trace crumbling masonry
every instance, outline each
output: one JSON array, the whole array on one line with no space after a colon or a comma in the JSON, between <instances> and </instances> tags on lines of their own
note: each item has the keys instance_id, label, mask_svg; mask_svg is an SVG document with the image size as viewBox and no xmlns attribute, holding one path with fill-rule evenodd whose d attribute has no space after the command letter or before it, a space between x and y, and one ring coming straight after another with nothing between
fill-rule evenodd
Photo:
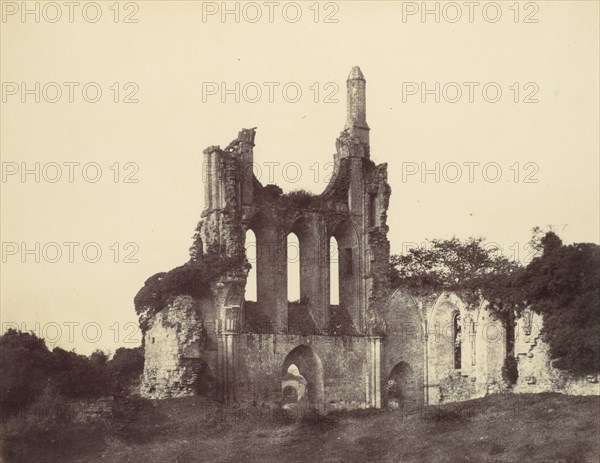
<instances>
[{"instance_id":1,"label":"crumbling masonry","mask_svg":"<svg viewBox=\"0 0 600 463\"><path fill-rule=\"evenodd\" d=\"M439 294L417 300L388 286L389 252L387 212L391 190L387 182L387 164L376 165L370 158L369 129L366 119L366 81L360 69L354 66L347 80L347 122L336 142L333 177L320 196L301 192L285 194L276 185L261 185L252 172L255 129L245 129L224 149L214 145L204 150L204 208L193 262L177 270L182 274L203 267L191 290L176 291L155 307L145 301L158 299L152 285L169 280L169 274L160 274L148 280L142 290L151 295L137 305L144 334L145 360L142 392L145 397L156 398L201 395L224 403L283 404L303 402L335 408L390 407L408 401L418 404L447 402L481 396L503 388L502 367L507 351L505 326L493 319L485 304L469 310L455 294ZM288 235L294 233L299 240L300 300L288 301ZM251 230L256 238L256 301L245 300L249 263L246 257L246 233ZM332 239L336 241L339 302L331 303L330 247ZM518 350L527 350L527 340L522 339Z\"/></svg>"}]
</instances>

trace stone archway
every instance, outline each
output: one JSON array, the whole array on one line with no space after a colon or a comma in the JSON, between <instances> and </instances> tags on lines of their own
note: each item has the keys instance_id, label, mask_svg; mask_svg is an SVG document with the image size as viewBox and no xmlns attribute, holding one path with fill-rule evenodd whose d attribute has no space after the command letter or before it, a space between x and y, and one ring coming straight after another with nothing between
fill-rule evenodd
<instances>
[{"instance_id":1,"label":"stone archway","mask_svg":"<svg viewBox=\"0 0 600 463\"><path fill-rule=\"evenodd\" d=\"M324 403L324 391L323 368L320 358L314 353L310 347L302 345L293 349L286 357L282 366L282 392L287 387L294 387L291 380L295 379L296 383L303 384L302 378L306 382L305 387L306 392L305 395L309 404L316 405ZM302 388L296 385L296 391L299 397ZM291 395L291 390L287 392ZM293 366L297 368L290 368Z\"/></svg>"},{"instance_id":2,"label":"stone archway","mask_svg":"<svg viewBox=\"0 0 600 463\"><path fill-rule=\"evenodd\" d=\"M411 367L407 362L402 361L396 364L390 373L387 385L388 406L392 408L398 408L408 399L414 396L413 377L413 371Z\"/></svg>"},{"instance_id":3,"label":"stone archway","mask_svg":"<svg viewBox=\"0 0 600 463\"><path fill-rule=\"evenodd\" d=\"M300 374L299 369L295 364L291 364L288 368L286 373L282 379L282 403L285 408L296 404L308 402L307 395L307 381L305 377Z\"/></svg>"}]
</instances>

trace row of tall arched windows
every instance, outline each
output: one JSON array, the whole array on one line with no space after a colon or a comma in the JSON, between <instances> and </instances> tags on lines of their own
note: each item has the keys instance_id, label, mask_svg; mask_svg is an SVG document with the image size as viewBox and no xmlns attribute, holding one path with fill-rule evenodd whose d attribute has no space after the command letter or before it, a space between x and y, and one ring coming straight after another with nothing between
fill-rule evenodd
<instances>
[{"instance_id":1,"label":"row of tall arched windows","mask_svg":"<svg viewBox=\"0 0 600 463\"><path fill-rule=\"evenodd\" d=\"M340 252L338 241L333 235L329 241L329 304L336 305L340 304L340 275L352 275L353 271L352 253L356 251L351 248L345 248ZM301 286L302 282L301 267L301 250L300 241L296 233L292 232L287 235L287 298L289 302L301 301ZM246 233L245 246L247 259L252 266L247 277L245 299L249 301L257 301L257 288L258 284L257 269L257 243L255 234L250 228Z\"/></svg>"}]
</instances>

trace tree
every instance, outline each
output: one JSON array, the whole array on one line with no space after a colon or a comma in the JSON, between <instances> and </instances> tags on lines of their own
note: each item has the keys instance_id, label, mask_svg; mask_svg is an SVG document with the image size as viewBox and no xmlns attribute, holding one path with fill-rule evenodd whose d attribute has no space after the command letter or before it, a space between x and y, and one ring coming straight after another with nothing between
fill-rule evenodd
<instances>
[{"instance_id":1,"label":"tree","mask_svg":"<svg viewBox=\"0 0 600 463\"><path fill-rule=\"evenodd\" d=\"M475 303L482 297L491 301L500 300L504 292L508 292L512 282L511 277L521 267L515 262L511 261L500 254L497 247L485 246L483 238L469 238L463 241L455 237L447 240L435 239L427 242L426 246L411 249L404 255L391 255L391 280L393 285L400 286L417 295L443 291L453 291L459 293L469 301ZM503 305L501 311L509 312Z\"/></svg>"},{"instance_id":2,"label":"tree","mask_svg":"<svg viewBox=\"0 0 600 463\"><path fill-rule=\"evenodd\" d=\"M2 371L0 378L0 393L3 401L24 404L30 403L45 390L50 394L75 399L104 397L125 391L140 378L143 368L143 351L141 347L130 349L118 348L114 357L110 360L105 352L96 349L89 357L57 347L50 352L43 339L38 337L33 333L26 333L9 328L6 333L0 336L0 363Z\"/></svg>"},{"instance_id":3,"label":"tree","mask_svg":"<svg viewBox=\"0 0 600 463\"><path fill-rule=\"evenodd\" d=\"M0 394L3 402L29 403L41 392L48 383L49 371L49 365L51 361L51 354L45 344L44 340L31 333L22 332L11 328L0 337L0 363L2 371L0 378Z\"/></svg>"},{"instance_id":4,"label":"tree","mask_svg":"<svg viewBox=\"0 0 600 463\"><path fill-rule=\"evenodd\" d=\"M111 379L107 362L107 355L101 351L97 350L88 357L83 355L79 355L72 351L66 351L58 347L53 349L52 354L52 371L51 380L54 391L55 392L65 397L78 399L83 398L95 398L111 394Z\"/></svg>"},{"instance_id":5,"label":"tree","mask_svg":"<svg viewBox=\"0 0 600 463\"><path fill-rule=\"evenodd\" d=\"M109 364L110 369L113 379L114 393L119 394L126 392L129 387L138 381L143 371L144 361L144 354L142 346L135 348L118 348Z\"/></svg>"}]
</instances>

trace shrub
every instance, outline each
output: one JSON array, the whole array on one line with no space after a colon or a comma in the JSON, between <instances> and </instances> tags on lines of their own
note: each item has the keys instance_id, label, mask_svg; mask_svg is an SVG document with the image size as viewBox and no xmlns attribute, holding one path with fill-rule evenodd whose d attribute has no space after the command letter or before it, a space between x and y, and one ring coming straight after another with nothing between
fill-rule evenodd
<instances>
[{"instance_id":1,"label":"shrub","mask_svg":"<svg viewBox=\"0 0 600 463\"><path fill-rule=\"evenodd\" d=\"M51 386L56 393L68 398L79 399L100 397L110 395L112 391L111 377L107 364L107 355L100 351L94 352L89 358L60 348L55 348L52 352L51 374L50 381Z\"/></svg>"},{"instance_id":2,"label":"shrub","mask_svg":"<svg viewBox=\"0 0 600 463\"><path fill-rule=\"evenodd\" d=\"M3 402L24 405L29 404L44 394L46 398L90 399L111 396L126 390L138 380L143 370L143 352L141 347L132 349L119 348L111 361L103 351L96 350L89 357L59 348L49 351L46 346L44 340L32 334L10 329L0 337L0 360L2 367L0 378L0 391Z\"/></svg>"},{"instance_id":3,"label":"shrub","mask_svg":"<svg viewBox=\"0 0 600 463\"><path fill-rule=\"evenodd\" d=\"M109 363L110 370L113 380L114 393L120 395L125 393L133 386L137 384L143 372L144 362L144 354L142 346L135 348L118 348L113 358Z\"/></svg>"}]
</instances>

